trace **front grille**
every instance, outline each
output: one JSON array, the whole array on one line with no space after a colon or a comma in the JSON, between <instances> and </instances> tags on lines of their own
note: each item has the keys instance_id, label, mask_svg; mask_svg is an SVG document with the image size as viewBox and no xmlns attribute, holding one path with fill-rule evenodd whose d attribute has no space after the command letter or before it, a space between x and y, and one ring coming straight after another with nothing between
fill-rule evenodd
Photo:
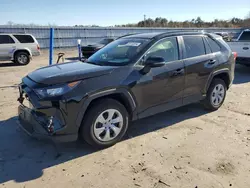
<instances>
[{"instance_id":1,"label":"front grille","mask_svg":"<svg viewBox=\"0 0 250 188\"><path fill-rule=\"evenodd\" d=\"M95 48L93 47L82 47L82 51L90 52L95 51Z\"/></svg>"}]
</instances>

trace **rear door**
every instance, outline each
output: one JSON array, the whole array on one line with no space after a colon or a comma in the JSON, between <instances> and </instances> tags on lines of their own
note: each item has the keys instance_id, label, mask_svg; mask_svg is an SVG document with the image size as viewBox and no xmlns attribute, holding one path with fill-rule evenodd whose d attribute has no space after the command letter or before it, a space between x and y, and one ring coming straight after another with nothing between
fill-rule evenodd
<instances>
[{"instance_id":1,"label":"rear door","mask_svg":"<svg viewBox=\"0 0 250 188\"><path fill-rule=\"evenodd\" d=\"M212 52L209 46L205 40L203 35L197 36L199 35L195 35L193 36L183 36L184 48L184 54L185 76L185 87L183 97L183 104L187 104L201 100L204 93L203 89L210 75L217 63L217 59L215 53L212 53Z\"/></svg>"},{"instance_id":2,"label":"rear door","mask_svg":"<svg viewBox=\"0 0 250 188\"><path fill-rule=\"evenodd\" d=\"M0 60L10 60L12 56L12 54L16 47L15 46L15 41L8 35L0 35Z\"/></svg>"}]
</instances>

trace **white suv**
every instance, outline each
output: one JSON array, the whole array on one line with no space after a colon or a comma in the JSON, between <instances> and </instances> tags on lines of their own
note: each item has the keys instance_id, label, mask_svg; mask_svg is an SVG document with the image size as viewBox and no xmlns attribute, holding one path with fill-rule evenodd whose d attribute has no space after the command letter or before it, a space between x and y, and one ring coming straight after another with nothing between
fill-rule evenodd
<instances>
[{"instance_id":1,"label":"white suv","mask_svg":"<svg viewBox=\"0 0 250 188\"><path fill-rule=\"evenodd\" d=\"M32 56L36 56L40 55L40 47L36 39L32 35L28 34L8 34L0 33L0 60L5 61L10 60L18 64L23 65L27 65L30 61L32 57Z\"/></svg>"}]
</instances>

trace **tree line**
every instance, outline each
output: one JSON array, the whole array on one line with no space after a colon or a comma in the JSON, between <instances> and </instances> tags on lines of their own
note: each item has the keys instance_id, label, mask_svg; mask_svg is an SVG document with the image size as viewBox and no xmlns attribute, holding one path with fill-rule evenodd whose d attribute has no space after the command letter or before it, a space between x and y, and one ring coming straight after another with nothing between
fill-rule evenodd
<instances>
[{"instance_id":1,"label":"tree line","mask_svg":"<svg viewBox=\"0 0 250 188\"><path fill-rule=\"evenodd\" d=\"M130 24L116 25L116 27L162 27L179 28L177 27L190 28L194 27L203 28L216 27L235 28L245 28L250 27L250 12L249 14L245 19L235 18L235 17L229 20L223 20L215 19L211 22L205 21L202 20L200 16L195 19L183 21L174 21L166 19L167 18L158 17L154 19L149 18L139 22L135 24Z\"/></svg>"}]
</instances>

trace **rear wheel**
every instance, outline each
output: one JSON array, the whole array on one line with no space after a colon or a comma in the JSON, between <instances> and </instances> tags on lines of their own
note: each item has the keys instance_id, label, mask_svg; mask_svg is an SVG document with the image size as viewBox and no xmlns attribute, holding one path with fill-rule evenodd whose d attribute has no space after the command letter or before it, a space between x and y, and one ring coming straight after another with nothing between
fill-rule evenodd
<instances>
[{"instance_id":1,"label":"rear wheel","mask_svg":"<svg viewBox=\"0 0 250 188\"><path fill-rule=\"evenodd\" d=\"M214 111L220 108L224 101L225 100L227 88L225 83L222 79L216 78L212 81L212 82L208 90L207 95L203 103L206 109Z\"/></svg>"},{"instance_id":2,"label":"rear wheel","mask_svg":"<svg viewBox=\"0 0 250 188\"><path fill-rule=\"evenodd\" d=\"M128 123L129 119L128 117L128 113L126 109L122 104L115 100L111 99L104 99L106 100L101 100L94 104L88 111L85 117L80 130L80 134L86 142L95 147L99 148L103 148L111 146L117 143L125 134L128 127Z\"/></svg>"},{"instance_id":3,"label":"rear wheel","mask_svg":"<svg viewBox=\"0 0 250 188\"><path fill-rule=\"evenodd\" d=\"M30 55L26 52L17 52L14 58L14 62L17 64L21 65L25 65L29 64L30 60Z\"/></svg>"}]
</instances>

